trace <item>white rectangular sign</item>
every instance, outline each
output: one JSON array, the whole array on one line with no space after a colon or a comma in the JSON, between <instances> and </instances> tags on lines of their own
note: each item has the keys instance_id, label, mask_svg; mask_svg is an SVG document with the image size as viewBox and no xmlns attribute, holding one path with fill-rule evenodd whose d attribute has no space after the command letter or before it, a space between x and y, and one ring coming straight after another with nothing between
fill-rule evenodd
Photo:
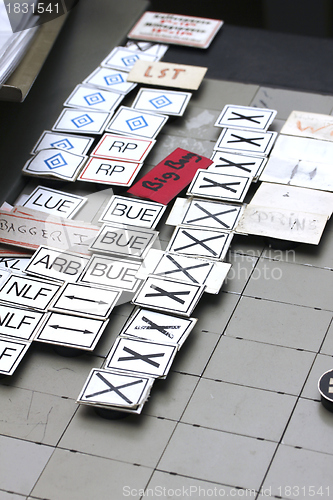
<instances>
[{"instance_id":1,"label":"white rectangular sign","mask_svg":"<svg viewBox=\"0 0 333 500\"><path fill-rule=\"evenodd\" d=\"M129 93L133 89L136 87L136 83L127 82L128 73L121 71L104 67L97 67L85 80L84 78L83 82L96 87L109 90L125 95Z\"/></svg>"},{"instance_id":2,"label":"white rectangular sign","mask_svg":"<svg viewBox=\"0 0 333 500\"><path fill-rule=\"evenodd\" d=\"M89 284L116 289L117 290L123 290L131 292L135 292L141 282L135 277L141 263L117 258L112 258L93 255L85 270L78 281L84 284L90 285Z\"/></svg>"},{"instance_id":3,"label":"white rectangular sign","mask_svg":"<svg viewBox=\"0 0 333 500\"><path fill-rule=\"evenodd\" d=\"M222 151L215 151L211 157L214 163L209 166L207 170L230 175L239 175L241 176L252 177L256 180L264 168L267 162L267 158L259 156L258 157L234 153L230 153Z\"/></svg>"},{"instance_id":4,"label":"white rectangular sign","mask_svg":"<svg viewBox=\"0 0 333 500\"><path fill-rule=\"evenodd\" d=\"M26 267L30 261L30 257L22 257L24 258L16 257L1 257L0 260L0 269L6 269L12 272L20 273L21 272L25 272Z\"/></svg>"},{"instance_id":5,"label":"white rectangular sign","mask_svg":"<svg viewBox=\"0 0 333 500\"><path fill-rule=\"evenodd\" d=\"M131 257L137 259L143 259L148 251L151 247L158 236L158 232L147 228L137 229L131 226L113 223L114 224L104 224L90 248L92 252L109 254L114 255L118 255L121 257Z\"/></svg>"},{"instance_id":6,"label":"white rectangular sign","mask_svg":"<svg viewBox=\"0 0 333 500\"><path fill-rule=\"evenodd\" d=\"M91 156L103 159L107 159L139 163L142 163L154 145L156 141L152 139L147 139L125 136L110 134L104 134L103 136L91 154Z\"/></svg>"},{"instance_id":7,"label":"white rectangular sign","mask_svg":"<svg viewBox=\"0 0 333 500\"><path fill-rule=\"evenodd\" d=\"M31 259L29 264L26 269L26 273L38 276L44 276L47 278L70 282L76 282L88 263L90 259L81 255L48 247L40 246Z\"/></svg>"},{"instance_id":8,"label":"white rectangular sign","mask_svg":"<svg viewBox=\"0 0 333 500\"><path fill-rule=\"evenodd\" d=\"M102 66L114 69L118 69L125 72L129 72L136 62L136 61L141 60L152 62L156 61L160 58L156 55L150 54L146 52L137 50L138 51L130 50L124 47L115 47L101 63Z\"/></svg>"},{"instance_id":9,"label":"white rectangular sign","mask_svg":"<svg viewBox=\"0 0 333 500\"><path fill-rule=\"evenodd\" d=\"M253 130L266 131L274 119L277 113L277 110L244 106L240 106L228 104L224 107L215 124L215 126L224 128L227 127L237 128Z\"/></svg>"},{"instance_id":10,"label":"white rectangular sign","mask_svg":"<svg viewBox=\"0 0 333 500\"><path fill-rule=\"evenodd\" d=\"M178 225L188 225L205 228L219 229L225 231L232 231L236 226L238 220L242 212L243 207L239 205L235 205L223 202L209 201L193 198L189 199L177 198L166 222L166 224L175 226Z\"/></svg>"},{"instance_id":11,"label":"white rectangular sign","mask_svg":"<svg viewBox=\"0 0 333 500\"><path fill-rule=\"evenodd\" d=\"M64 106L85 109L103 111L110 113L114 111L121 102L124 96L121 94L107 90L99 89L86 85L77 85L64 104Z\"/></svg>"},{"instance_id":12,"label":"white rectangular sign","mask_svg":"<svg viewBox=\"0 0 333 500\"><path fill-rule=\"evenodd\" d=\"M48 307L56 294L60 290L61 284L53 283L43 280L39 280L35 278L21 276L12 274L6 282L0 287L0 301L18 306L28 307L38 310L45 311Z\"/></svg>"},{"instance_id":13,"label":"white rectangular sign","mask_svg":"<svg viewBox=\"0 0 333 500\"><path fill-rule=\"evenodd\" d=\"M149 276L135 296L132 302L137 305L161 311L170 312L189 317L203 294L205 288L204 286L180 282L171 279Z\"/></svg>"},{"instance_id":14,"label":"white rectangular sign","mask_svg":"<svg viewBox=\"0 0 333 500\"><path fill-rule=\"evenodd\" d=\"M252 177L236 176L213 172L209 172L199 169L196 173L187 191L187 195L208 198L217 199L222 201L243 202L243 201L252 181Z\"/></svg>"},{"instance_id":15,"label":"white rectangular sign","mask_svg":"<svg viewBox=\"0 0 333 500\"><path fill-rule=\"evenodd\" d=\"M85 156L77 155L64 150L54 149L43 149L30 159L26 163L22 169L23 172L30 175L48 177L54 177L70 181L75 181L87 159Z\"/></svg>"},{"instance_id":16,"label":"white rectangular sign","mask_svg":"<svg viewBox=\"0 0 333 500\"><path fill-rule=\"evenodd\" d=\"M97 111L92 111L84 109L77 109L72 108L68 109L64 109L59 116L52 129L54 131L89 134L102 134L110 118L111 114L107 112Z\"/></svg>"},{"instance_id":17,"label":"white rectangular sign","mask_svg":"<svg viewBox=\"0 0 333 500\"><path fill-rule=\"evenodd\" d=\"M32 341L34 332L43 318L43 313L38 311L0 304L0 336L5 337L11 337L28 341Z\"/></svg>"},{"instance_id":18,"label":"white rectangular sign","mask_svg":"<svg viewBox=\"0 0 333 500\"><path fill-rule=\"evenodd\" d=\"M136 176L139 172L142 166L142 163L137 163L106 159L98 158L90 158L78 178L79 181L91 182L110 185L122 186L127 187L131 186Z\"/></svg>"},{"instance_id":19,"label":"white rectangular sign","mask_svg":"<svg viewBox=\"0 0 333 500\"><path fill-rule=\"evenodd\" d=\"M129 337L149 340L155 342L177 344L179 350L185 341L197 322L197 318L183 318L154 311L147 309L137 308L127 322L121 331L120 336L125 337Z\"/></svg>"},{"instance_id":20,"label":"white rectangular sign","mask_svg":"<svg viewBox=\"0 0 333 500\"><path fill-rule=\"evenodd\" d=\"M71 283L66 283L54 301L49 309L58 312L103 319L107 319L113 309L116 305L121 295L121 291L113 290L107 290L104 288L100 288Z\"/></svg>"},{"instance_id":21,"label":"white rectangular sign","mask_svg":"<svg viewBox=\"0 0 333 500\"><path fill-rule=\"evenodd\" d=\"M62 314L53 312L46 315L46 319L35 338L36 341L65 346L66 347L76 348L84 350L93 351L104 330L107 325L107 321L101 320Z\"/></svg>"},{"instance_id":22,"label":"white rectangular sign","mask_svg":"<svg viewBox=\"0 0 333 500\"><path fill-rule=\"evenodd\" d=\"M30 342L17 341L13 341L1 338L0 339L0 374L7 375L12 375L23 358L29 348L31 344Z\"/></svg>"},{"instance_id":23,"label":"white rectangular sign","mask_svg":"<svg viewBox=\"0 0 333 500\"><path fill-rule=\"evenodd\" d=\"M54 215L70 219L79 211L86 202L87 198L41 186L37 186L33 192L28 197L22 206Z\"/></svg>"},{"instance_id":24,"label":"white rectangular sign","mask_svg":"<svg viewBox=\"0 0 333 500\"><path fill-rule=\"evenodd\" d=\"M192 94L188 92L183 92L166 90L141 88L138 93L132 105L132 108L147 111L176 116L182 116L185 111Z\"/></svg>"},{"instance_id":25,"label":"white rectangular sign","mask_svg":"<svg viewBox=\"0 0 333 500\"><path fill-rule=\"evenodd\" d=\"M227 128L222 130L214 148L216 150L236 151L240 153L268 156L272 147L277 136L277 132L248 131L250 130Z\"/></svg>"},{"instance_id":26,"label":"white rectangular sign","mask_svg":"<svg viewBox=\"0 0 333 500\"><path fill-rule=\"evenodd\" d=\"M233 235L233 233L214 230L199 229L186 226L177 226L170 240L166 250L173 253L175 252L181 254L204 257L219 260L223 260L229 248Z\"/></svg>"},{"instance_id":27,"label":"white rectangular sign","mask_svg":"<svg viewBox=\"0 0 333 500\"><path fill-rule=\"evenodd\" d=\"M119 196L113 196L102 214L100 221L113 223L114 222L122 224L140 227L144 227L154 229L162 216L167 206L159 203L130 198Z\"/></svg>"},{"instance_id":28,"label":"white rectangular sign","mask_svg":"<svg viewBox=\"0 0 333 500\"><path fill-rule=\"evenodd\" d=\"M111 119L105 129L106 132L140 137L148 139L154 139L162 129L168 119L168 116L160 114L137 110L123 106L121 106Z\"/></svg>"},{"instance_id":29,"label":"white rectangular sign","mask_svg":"<svg viewBox=\"0 0 333 500\"><path fill-rule=\"evenodd\" d=\"M149 376L155 378L165 378L169 371L174 358L178 350L176 345L158 343L121 337L118 337L115 342L105 362L105 368L123 371L130 373L135 373Z\"/></svg>"},{"instance_id":30,"label":"white rectangular sign","mask_svg":"<svg viewBox=\"0 0 333 500\"><path fill-rule=\"evenodd\" d=\"M60 149L70 152L77 155L86 155L92 144L94 140L92 137L58 133L50 131L44 131L32 151L32 154L36 154L40 150L53 148Z\"/></svg>"}]
</instances>

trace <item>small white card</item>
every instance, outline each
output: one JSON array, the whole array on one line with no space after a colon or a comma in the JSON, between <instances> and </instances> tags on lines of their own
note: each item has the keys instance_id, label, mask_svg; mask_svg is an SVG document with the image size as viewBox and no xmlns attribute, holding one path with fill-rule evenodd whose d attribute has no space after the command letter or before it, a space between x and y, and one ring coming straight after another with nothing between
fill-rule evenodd
<instances>
[{"instance_id":1,"label":"small white card","mask_svg":"<svg viewBox=\"0 0 333 500\"><path fill-rule=\"evenodd\" d=\"M104 134L91 154L92 157L96 157L106 159L124 161L138 163L142 163L155 144L155 139L147 139L109 134Z\"/></svg>"},{"instance_id":2,"label":"small white card","mask_svg":"<svg viewBox=\"0 0 333 500\"><path fill-rule=\"evenodd\" d=\"M158 134L168 119L168 116L155 113L149 113L145 111L139 111L123 106L122 105L111 119L105 129L107 132L131 135L141 137L148 139L154 139Z\"/></svg>"},{"instance_id":3,"label":"small white card","mask_svg":"<svg viewBox=\"0 0 333 500\"><path fill-rule=\"evenodd\" d=\"M102 134L110 118L111 114L107 112L99 111L92 111L85 109L80 109L68 108L63 110L52 128L55 131L77 133Z\"/></svg>"},{"instance_id":4,"label":"small white card","mask_svg":"<svg viewBox=\"0 0 333 500\"><path fill-rule=\"evenodd\" d=\"M333 116L328 115L298 111L292 111L281 130L281 134L293 135L294 136L306 137L329 141L333 141Z\"/></svg>"},{"instance_id":5,"label":"small white card","mask_svg":"<svg viewBox=\"0 0 333 500\"><path fill-rule=\"evenodd\" d=\"M90 373L77 400L78 403L105 408L112 408L131 413L140 413L145 402L148 399L151 388L155 379L109 370L93 369Z\"/></svg>"},{"instance_id":6,"label":"small white card","mask_svg":"<svg viewBox=\"0 0 333 500\"><path fill-rule=\"evenodd\" d=\"M84 83L104 89L110 90L124 95L128 94L131 90L135 88L137 84L131 82L127 82L128 73L103 67L99 67L93 72L82 82Z\"/></svg>"},{"instance_id":7,"label":"small white card","mask_svg":"<svg viewBox=\"0 0 333 500\"><path fill-rule=\"evenodd\" d=\"M259 156L259 157L240 154L230 153L223 151L215 151L212 155L210 159L215 162L209 166L207 170L225 174L252 177L255 181L259 177L267 162L267 158Z\"/></svg>"},{"instance_id":8,"label":"small white card","mask_svg":"<svg viewBox=\"0 0 333 500\"><path fill-rule=\"evenodd\" d=\"M32 309L27 309L1 304L0 305L0 336L6 338L10 337L23 340L29 341L33 340L34 333L43 318L43 312L36 311Z\"/></svg>"},{"instance_id":9,"label":"small white card","mask_svg":"<svg viewBox=\"0 0 333 500\"><path fill-rule=\"evenodd\" d=\"M61 290L49 309L58 312L103 319L107 319L110 314L117 303L121 295L121 291L113 290L107 290L104 288L100 288L73 283L67 283Z\"/></svg>"},{"instance_id":10,"label":"small white card","mask_svg":"<svg viewBox=\"0 0 333 500\"><path fill-rule=\"evenodd\" d=\"M25 173L30 175L54 177L70 181L75 181L87 159L85 156L76 155L66 151L61 151L57 149L46 149L40 151L31 159L25 164L22 170Z\"/></svg>"},{"instance_id":11,"label":"small white card","mask_svg":"<svg viewBox=\"0 0 333 500\"><path fill-rule=\"evenodd\" d=\"M137 305L161 311L170 312L189 317L193 311L204 292L205 286L198 285L176 281L171 279L149 276L143 284L131 302Z\"/></svg>"},{"instance_id":12,"label":"small white card","mask_svg":"<svg viewBox=\"0 0 333 500\"><path fill-rule=\"evenodd\" d=\"M125 162L123 161L98 158L90 158L80 175L79 175L78 180L103 184L121 186L127 187L131 186L136 176L142 167L142 163Z\"/></svg>"},{"instance_id":13,"label":"small white card","mask_svg":"<svg viewBox=\"0 0 333 500\"><path fill-rule=\"evenodd\" d=\"M225 231L230 231L234 230L236 226L243 209L243 207L239 205L234 205L221 202L209 201L193 198L189 199L177 198L166 222L166 224L175 226L180 225L188 225L205 228L219 229Z\"/></svg>"},{"instance_id":14,"label":"small white card","mask_svg":"<svg viewBox=\"0 0 333 500\"><path fill-rule=\"evenodd\" d=\"M44 131L32 151L32 154L36 154L40 150L53 148L60 149L70 152L70 153L83 156L86 155L92 144L94 140L92 137L75 135L66 134L62 134L57 132L48 131Z\"/></svg>"},{"instance_id":15,"label":"small white card","mask_svg":"<svg viewBox=\"0 0 333 500\"><path fill-rule=\"evenodd\" d=\"M232 151L244 154L250 154L267 156L274 144L274 142L277 136L277 132L271 132L253 131L241 129L224 128L221 133L214 148L216 150L221 150Z\"/></svg>"},{"instance_id":16,"label":"small white card","mask_svg":"<svg viewBox=\"0 0 333 500\"><path fill-rule=\"evenodd\" d=\"M40 246L38 250L34 254L31 259L29 264L26 269L26 273L38 276L44 276L47 278L59 280L61 281L76 282L89 261L89 257L85 257L79 254L69 252L44 246Z\"/></svg>"},{"instance_id":17,"label":"small white card","mask_svg":"<svg viewBox=\"0 0 333 500\"><path fill-rule=\"evenodd\" d=\"M119 93L101 89L97 89L94 87L86 85L77 85L64 104L64 106L92 110L104 111L109 113L113 112L123 99L124 95L119 94Z\"/></svg>"},{"instance_id":18,"label":"small white card","mask_svg":"<svg viewBox=\"0 0 333 500\"><path fill-rule=\"evenodd\" d=\"M23 204L22 206L65 218L70 219L79 211L86 202L87 198L65 192L59 191L41 186L38 186L29 196Z\"/></svg>"},{"instance_id":19,"label":"small white card","mask_svg":"<svg viewBox=\"0 0 333 500\"><path fill-rule=\"evenodd\" d=\"M122 70L122 71L129 72L137 61L140 60L148 61L152 62L157 61L160 57L148 53L143 51L135 51L122 47L115 47L107 57L102 61L101 65L105 67Z\"/></svg>"},{"instance_id":20,"label":"small white card","mask_svg":"<svg viewBox=\"0 0 333 500\"><path fill-rule=\"evenodd\" d=\"M31 344L30 342L23 342L13 341L1 338L0 339L0 374L7 375L12 375L25 355Z\"/></svg>"},{"instance_id":21,"label":"small white card","mask_svg":"<svg viewBox=\"0 0 333 500\"><path fill-rule=\"evenodd\" d=\"M136 278L136 274L140 266L140 262L131 261L123 259L106 257L104 256L93 255L89 263L80 277L79 282L83 284L111 288L118 290L122 290L130 292L135 292L140 284L140 280Z\"/></svg>"},{"instance_id":22,"label":"small white card","mask_svg":"<svg viewBox=\"0 0 333 500\"><path fill-rule=\"evenodd\" d=\"M179 226L175 230L171 238L166 250L173 253L175 252L180 254L204 257L219 260L223 260L229 247L234 233L218 231L192 228Z\"/></svg>"},{"instance_id":23,"label":"small white card","mask_svg":"<svg viewBox=\"0 0 333 500\"><path fill-rule=\"evenodd\" d=\"M111 198L100 219L101 222L114 222L127 225L154 229L165 211L167 206L159 203L140 200L138 199L124 197L115 195Z\"/></svg>"},{"instance_id":24,"label":"small white card","mask_svg":"<svg viewBox=\"0 0 333 500\"><path fill-rule=\"evenodd\" d=\"M132 108L145 111L177 116L182 116L185 111L192 94L188 92L182 92L154 89L141 88L138 93L132 105Z\"/></svg>"},{"instance_id":25,"label":"small white card","mask_svg":"<svg viewBox=\"0 0 333 500\"><path fill-rule=\"evenodd\" d=\"M223 109L214 126L221 127L228 127L245 129L266 131L274 119L278 111L270 109L232 105L226 105Z\"/></svg>"},{"instance_id":26,"label":"small white card","mask_svg":"<svg viewBox=\"0 0 333 500\"><path fill-rule=\"evenodd\" d=\"M151 249L141 266L137 274L137 278L145 279L150 275L170 278L179 281L192 283L201 285L205 285L205 292L216 294L219 292L230 269L231 264L204 259L201 258L163 252L156 249Z\"/></svg>"},{"instance_id":27,"label":"small white card","mask_svg":"<svg viewBox=\"0 0 333 500\"><path fill-rule=\"evenodd\" d=\"M108 321L101 320L62 314L53 312L47 314L45 321L39 330L34 340L36 341L80 349L89 351L93 351L104 330L107 325Z\"/></svg>"},{"instance_id":28,"label":"small white card","mask_svg":"<svg viewBox=\"0 0 333 500\"><path fill-rule=\"evenodd\" d=\"M144 339L157 342L177 344L179 350L185 341L197 322L197 318L184 318L157 312L147 309L137 308L127 322L121 331L119 336L126 337L131 337Z\"/></svg>"},{"instance_id":29,"label":"small white card","mask_svg":"<svg viewBox=\"0 0 333 500\"><path fill-rule=\"evenodd\" d=\"M174 358L178 350L176 345L165 344L127 338L118 337L115 342L105 362L105 368L140 374L147 375L154 378L165 378L169 371Z\"/></svg>"},{"instance_id":30,"label":"small white card","mask_svg":"<svg viewBox=\"0 0 333 500\"><path fill-rule=\"evenodd\" d=\"M5 283L1 286L0 293L0 301L18 306L27 307L31 308L35 310L45 311L48 307L58 291L60 290L61 284L50 282L43 280L30 277L21 276L12 274Z\"/></svg>"},{"instance_id":31,"label":"small white card","mask_svg":"<svg viewBox=\"0 0 333 500\"><path fill-rule=\"evenodd\" d=\"M141 228L141 229L126 225L113 223L114 224L104 224L97 236L90 246L91 253L101 253L115 255L122 257L128 257L136 259L143 259L151 247L158 236L158 232L147 228Z\"/></svg>"},{"instance_id":32,"label":"small white card","mask_svg":"<svg viewBox=\"0 0 333 500\"><path fill-rule=\"evenodd\" d=\"M239 202L243 202L243 201L252 181L252 177L247 177L222 174L201 169L198 169L187 191L187 195L216 199L223 201Z\"/></svg>"},{"instance_id":33,"label":"small white card","mask_svg":"<svg viewBox=\"0 0 333 500\"><path fill-rule=\"evenodd\" d=\"M27 266L30 261L30 257L1 257L0 260L0 269L7 269L11 271L12 272L20 273L21 272L25 272Z\"/></svg>"}]
</instances>

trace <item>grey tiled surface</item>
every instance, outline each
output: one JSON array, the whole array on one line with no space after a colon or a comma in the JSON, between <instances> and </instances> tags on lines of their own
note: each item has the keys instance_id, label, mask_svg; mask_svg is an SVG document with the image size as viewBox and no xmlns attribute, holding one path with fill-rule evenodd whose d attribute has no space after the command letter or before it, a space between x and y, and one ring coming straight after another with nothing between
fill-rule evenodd
<instances>
[{"instance_id":1,"label":"grey tiled surface","mask_svg":"<svg viewBox=\"0 0 333 500\"><path fill-rule=\"evenodd\" d=\"M205 496L245 497L258 499L280 497L284 499L311 498L310 486L329 488L333 496L332 468L333 464L332 445L333 415L322 407L317 387L318 378L333 365L332 286L333 225L329 222L319 247L300 245L291 252L273 250L259 237L235 236L225 259L233 265L219 295L204 294L193 314L199 320L177 355L166 380L156 381L141 415L117 420L102 419L90 408L77 406L75 401L91 368L100 367L120 330L134 308L128 301L115 308L107 328L94 353L75 357L60 357L50 345L34 344L14 375L0 383L1 412L0 421L0 500L38 499L59 500L78 500L136 498L186 498L189 491L196 500ZM277 107L279 114L271 128L278 131L292 108L329 114L333 107L333 97L227 82L205 80L199 91L194 93L189 107L183 118L172 119L163 130L144 167L146 171L178 147L210 157L218 131L213 126L215 118L225 104L260 105L264 97L268 107ZM78 216L94 221L111 193L108 189L89 194L89 203ZM160 228L161 247L167 243L173 228L164 226L165 216ZM298 487L305 489L291 494L287 487Z\"/></svg>"}]
</instances>

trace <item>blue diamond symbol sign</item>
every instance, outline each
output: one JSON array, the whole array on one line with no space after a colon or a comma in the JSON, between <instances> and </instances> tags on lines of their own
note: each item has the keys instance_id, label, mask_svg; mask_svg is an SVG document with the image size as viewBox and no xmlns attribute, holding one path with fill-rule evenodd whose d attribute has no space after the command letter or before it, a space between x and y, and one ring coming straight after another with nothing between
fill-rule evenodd
<instances>
[{"instance_id":1,"label":"blue diamond symbol sign","mask_svg":"<svg viewBox=\"0 0 333 500\"><path fill-rule=\"evenodd\" d=\"M140 117L137 117L126 120L126 122L131 130L134 131L148 126L147 122L146 121L143 116L138 116Z\"/></svg>"},{"instance_id":2,"label":"blue diamond symbol sign","mask_svg":"<svg viewBox=\"0 0 333 500\"><path fill-rule=\"evenodd\" d=\"M139 56L135 54L132 55L124 57L121 59L123 62L125 66L130 67L128 66L133 66L135 63L139 58Z\"/></svg>"},{"instance_id":3,"label":"blue diamond symbol sign","mask_svg":"<svg viewBox=\"0 0 333 500\"><path fill-rule=\"evenodd\" d=\"M93 119L87 114L85 114L71 120L77 128L80 128L90 124L93 123Z\"/></svg>"},{"instance_id":4,"label":"blue diamond symbol sign","mask_svg":"<svg viewBox=\"0 0 333 500\"><path fill-rule=\"evenodd\" d=\"M159 96L150 100L149 102L151 102L155 108L159 109L173 103L164 95L160 95L162 96Z\"/></svg>"},{"instance_id":5,"label":"blue diamond symbol sign","mask_svg":"<svg viewBox=\"0 0 333 500\"><path fill-rule=\"evenodd\" d=\"M63 157L61 153L59 153L45 160L44 161L44 162L50 170L56 169L64 166L68 165L68 164Z\"/></svg>"},{"instance_id":6,"label":"blue diamond symbol sign","mask_svg":"<svg viewBox=\"0 0 333 500\"><path fill-rule=\"evenodd\" d=\"M74 147L68 139L63 139L61 140L60 140L51 144L49 144L53 147L60 148L65 150L69 150L74 148Z\"/></svg>"},{"instance_id":7,"label":"blue diamond symbol sign","mask_svg":"<svg viewBox=\"0 0 333 500\"><path fill-rule=\"evenodd\" d=\"M99 92L85 96L84 97L84 98L90 107L91 106L104 102L105 102L105 99L100 92Z\"/></svg>"},{"instance_id":8,"label":"blue diamond symbol sign","mask_svg":"<svg viewBox=\"0 0 333 500\"><path fill-rule=\"evenodd\" d=\"M121 74L112 74L114 75L105 76L104 79L106 83L108 86L124 83L124 80Z\"/></svg>"}]
</instances>

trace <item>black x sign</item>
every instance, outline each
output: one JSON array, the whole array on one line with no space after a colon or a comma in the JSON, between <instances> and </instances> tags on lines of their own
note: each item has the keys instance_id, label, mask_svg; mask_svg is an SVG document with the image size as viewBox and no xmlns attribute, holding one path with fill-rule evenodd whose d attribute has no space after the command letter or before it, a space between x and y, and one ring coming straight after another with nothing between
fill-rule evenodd
<instances>
[{"instance_id":1,"label":"black x sign","mask_svg":"<svg viewBox=\"0 0 333 500\"><path fill-rule=\"evenodd\" d=\"M234 143L245 142L254 146L260 147L262 145L253 141L259 141L264 139L264 137L250 138L246 138L239 136L235 134L231 134L231 136L236 138L236 140L229 140L228 143Z\"/></svg>"},{"instance_id":2,"label":"black x sign","mask_svg":"<svg viewBox=\"0 0 333 500\"><path fill-rule=\"evenodd\" d=\"M232 114L237 116L228 118L228 121L235 120L242 120L242 119L250 121L254 123L260 124L260 121L256 120L256 118L263 118L263 115L248 116L232 111Z\"/></svg>"},{"instance_id":3,"label":"black x sign","mask_svg":"<svg viewBox=\"0 0 333 500\"><path fill-rule=\"evenodd\" d=\"M183 267L170 255L166 255L166 258L172 262L176 267L177 268L157 274L160 275L166 275L173 274L179 272L181 272L194 283L199 283L188 271L190 270L199 268L209 266L209 263L203 263L192 266L187 267Z\"/></svg>"},{"instance_id":4,"label":"black x sign","mask_svg":"<svg viewBox=\"0 0 333 500\"><path fill-rule=\"evenodd\" d=\"M195 243L191 243L182 247L175 249L176 253L178 251L184 250L193 246L198 245L202 246L204 248L210 253L215 256L217 256L217 253L207 245L205 244L206 242L221 238L225 238L225 234L214 236L200 240L189 233L185 230L183 230L183 234L193 241Z\"/></svg>"},{"instance_id":5,"label":"black x sign","mask_svg":"<svg viewBox=\"0 0 333 500\"><path fill-rule=\"evenodd\" d=\"M161 288L151 283L150 288L157 291L157 293L154 293L146 294L145 297L161 297L165 296L170 298L171 299L176 301L179 303L183 304L186 302L178 297L176 296L181 295L189 295L191 291L180 291L172 292L164 290Z\"/></svg>"},{"instance_id":6,"label":"black x sign","mask_svg":"<svg viewBox=\"0 0 333 500\"><path fill-rule=\"evenodd\" d=\"M118 386L117 387L115 386L104 377L101 373L97 373L96 376L105 383L108 387L108 389L107 389L87 395L86 398L90 398L103 394L110 392L114 392L129 404L132 404L132 400L131 402L120 390L121 389L138 384L142 383L143 381L144 380L139 380Z\"/></svg>"},{"instance_id":7,"label":"black x sign","mask_svg":"<svg viewBox=\"0 0 333 500\"><path fill-rule=\"evenodd\" d=\"M142 354L138 353L135 351L125 346L124 348L123 346L123 351L131 355L129 356L118 357L118 361L126 361L141 360L157 368L161 365L150 358L155 358L162 357L166 354L164 353Z\"/></svg>"},{"instance_id":8,"label":"black x sign","mask_svg":"<svg viewBox=\"0 0 333 500\"><path fill-rule=\"evenodd\" d=\"M215 168L220 167L234 167L239 168L239 169L250 173L251 171L251 169L250 168L246 168L246 166L251 166L255 165L255 162L249 162L245 163L245 162L240 163L236 163L220 156L219 159L219 161L223 161L226 163L224 164L219 164L215 165Z\"/></svg>"},{"instance_id":9,"label":"black x sign","mask_svg":"<svg viewBox=\"0 0 333 500\"><path fill-rule=\"evenodd\" d=\"M185 223L189 224L193 224L195 222L201 221L210 218L214 219L217 222L229 230L230 226L218 218L218 216L223 215L237 211L236 208L231 209L219 212L215 214L212 213L197 203L194 203L194 206L199 209L204 213L207 215L194 219L190 220Z\"/></svg>"},{"instance_id":10,"label":"black x sign","mask_svg":"<svg viewBox=\"0 0 333 500\"><path fill-rule=\"evenodd\" d=\"M231 188L230 186L236 185L240 185L240 182L227 182L221 183L217 182L212 179L205 177L203 177L203 181L205 181L209 183L204 185L199 186L199 188L222 187L220 188L225 189L235 193L237 192L237 189Z\"/></svg>"}]
</instances>

